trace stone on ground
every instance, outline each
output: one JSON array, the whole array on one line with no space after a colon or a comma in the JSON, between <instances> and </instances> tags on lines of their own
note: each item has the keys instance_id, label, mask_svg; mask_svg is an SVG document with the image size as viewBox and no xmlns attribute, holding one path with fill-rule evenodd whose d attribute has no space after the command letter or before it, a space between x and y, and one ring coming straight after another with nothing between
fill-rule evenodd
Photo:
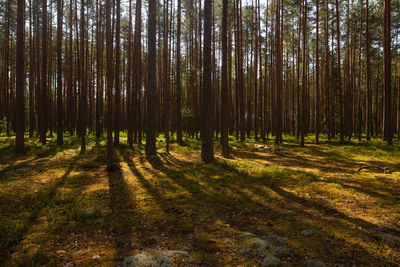
<instances>
[{"instance_id":1,"label":"stone on ground","mask_svg":"<svg viewBox=\"0 0 400 267\"><path fill-rule=\"evenodd\" d=\"M318 260L312 259L308 260L307 260L304 265L307 267L326 267L326 265L322 262Z\"/></svg>"},{"instance_id":2,"label":"stone on ground","mask_svg":"<svg viewBox=\"0 0 400 267\"><path fill-rule=\"evenodd\" d=\"M320 234L320 232L316 230L312 229L306 229L308 230L304 230L300 232L301 234L302 235L306 237Z\"/></svg>"},{"instance_id":3,"label":"stone on ground","mask_svg":"<svg viewBox=\"0 0 400 267\"><path fill-rule=\"evenodd\" d=\"M282 265L282 264L281 260L273 256L265 256L261 264L261 267L278 267Z\"/></svg>"},{"instance_id":4,"label":"stone on ground","mask_svg":"<svg viewBox=\"0 0 400 267\"><path fill-rule=\"evenodd\" d=\"M154 255L146 253L142 253L131 256L127 258L122 262L121 267L172 267L173 265L172 261L170 258L160 255Z\"/></svg>"},{"instance_id":5,"label":"stone on ground","mask_svg":"<svg viewBox=\"0 0 400 267\"><path fill-rule=\"evenodd\" d=\"M267 255L270 245L268 241L265 241L258 238L253 238L245 244L242 250L243 254L246 254L250 256L255 257L261 258Z\"/></svg>"}]
</instances>

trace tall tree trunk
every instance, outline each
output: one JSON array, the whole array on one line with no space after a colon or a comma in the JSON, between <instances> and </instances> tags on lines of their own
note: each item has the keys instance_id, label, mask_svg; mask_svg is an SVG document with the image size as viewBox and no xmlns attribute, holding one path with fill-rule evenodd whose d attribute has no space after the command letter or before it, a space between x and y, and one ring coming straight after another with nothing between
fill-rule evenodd
<instances>
[{"instance_id":1,"label":"tall tree trunk","mask_svg":"<svg viewBox=\"0 0 400 267\"><path fill-rule=\"evenodd\" d=\"M24 100L25 78L25 0L18 0L17 5L17 43L16 66L16 140L15 151L18 153L24 153L24 142L25 120Z\"/></svg>"},{"instance_id":2,"label":"tall tree trunk","mask_svg":"<svg viewBox=\"0 0 400 267\"><path fill-rule=\"evenodd\" d=\"M229 157L228 129L229 125L229 119L226 117L230 117L228 103L228 88L227 58L227 28L228 6L228 0L223 0L222 15L222 38L221 36L222 42L222 69L221 73L222 77L221 78L221 135L222 155L225 157Z\"/></svg>"},{"instance_id":3,"label":"tall tree trunk","mask_svg":"<svg viewBox=\"0 0 400 267\"><path fill-rule=\"evenodd\" d=\"M115 50L115 75L114 79L115 85L115 104L114 111L115 109L114 124L114 144L117 145L119 144L120 121L121 105L121 99L120 76L120 65L121 61L120 40L120 24L121 18L120 20L121 14L120 10L121 8L121 0L116 0L116 33L115 41L116 45Z\"/></svg>"},{"instance_id":4,"label":"tall tree trunk","mask_svg":"<svg viewBox=\"0 0 400 267\"><path fill-rule=\"evenodd\" d=\"M357 114L358 114L357 119L358 122L357 127L358 128L357 132L359 141L361 141L362 131L362 117L361 96L361 75L362 71L361 68L362 64L361 59L361 55L362 35L363 22L362 19L362 10L363 2L364 1L360 0L360 30L359 37L358 66L358 93Z\"/></svg>"},{"instance_id":5,"label":"tall tree trunk","mask_svg":"<svg viewBox=\"0 0 400 267\"><path fill-rule=\"evenodd\" d=\"M391 84L391 27L391 5L390 0L385 0L384 3L384 48L383 52L384 56L384 64L383 68L384 74L384 107L385 105L384 112L384 138L387 142L389 146L393 144L392 138L393 134L392 129L392 118L391 114L392 108L391 99L392 95Z\"/></svg>"},{"instance_id":6,"label":"tall tree trunk","mask_svg":"<svg viewBox=\"0 0 400 267\"><path fill-rule=\"evenodd\" d=\"M212 13L212 9L213 1L209 0L205 0L204 9L204 43L203 47L204 51L203 56L203 77L202 100L202 126L201 130L202 146L202 150L201 157L204 163L209 163L214 160L213 147L213 106L211 105L213 98L213 94L211 76L211 51Z\"/></svg>"},{"instance_id":7,"label":"tall tree trunk","mask_svg":"<svg viewBox=\"0 0 400 267\"><path fill-rule=\"evenodd\" d=\"M136 106L136 114L134 114L135 118L132 121L133 125L131 127L136 126L134 130L134 141L140 144L141 142L141 136L142 132L141 127L141 76L141 30L141 11L142 1L140 0L136 0L135 21L134 45L133 66L133 83L132 104ZM154 101L154 106L156 103Z\"/></svg>"},{"instance_id":8,"label":"tall tree trunk","mask_svg":"<svg viewBox=\"0 0 400 267\"><path fill-rule=\"evenodd\" d=\"M305 132L307 131L306 126L307 113L306 112L307 107L306 104L306 95L307 73L307 69L306 62L307 64L306 55L306 44L307 38L306 40L307 10L307 0L304 0L303 14L302 35L303 33L302 39L303 43L302 50L303 61L302 66L302 98L301 119L301 142L299 146L304 147L305 143L304 145Z\"/></svg>"},{"instance_id":9,"label":"tall tree trunk","mask_svg":"<svg viewBox=\"0 0 400 267\"><path fill-rule=\"evenodd\" d=\"M132 0L129 0L129 14L128 41L127 61L126 84L126 114L128 131L127 138L128 143L129 147L133 148L133 125L132 121L134 117L132 115L132 101L131 82L131 78L132 70L131 72L132 62L132 53L131 55L132 49Z\"/></svg>"},{"instance_id":10,"label":"tall tree trunk","mask_svg":"<svg viewBox=\"0 0 400 267\"><path fill-rule=\"evenodd\" d=\"M63 0L59 0L57 3L57 143L59 146L63 146L63 110L62 89L62 33L63 11Z\"/></svg>"},{"instance_id":11,"label":"tall tree trunk","mask_svg":"<svg viewBox=\"0 0 400 267\"><path fill-rule=\"evenodd\" d=\"M35 102L34 98L35 96L34 92L35 86L35 60L35 41L33 40L32 31L32 26L34 22L32 16L33 11L32 6L32 1L30 0L29 3L29 27L30 31L29 35L30 37L29 43L30 51L29 74L29 137L31 138L33 137L33 133L35 129L35 105L34 107Z\"/></svg>"},{"instance_id":12,"label":"tall tree trunk","mask_svg":"<svg viewBox=\"0 0 400 267\"><path fill-rule=\"evenodd\" d=\"M182 103L182 99L181 76L181 49L180 45L181 39L181 0L178 0L177 5L178 10L177 11L177 34L176 61L176 110L177 114L176 121L177 140L178 144L182 145L183 142L182 137L182 112L181 107Z\"/></svg>"},{"instance_id":13,"label":"tall tree trunk","mask_svg":"<svg viewBox=\"0 0 400 267\"><path fill-rule=\"evenodd\" d=\"M276 66L275 77L275 92L276 96L275 101L276 114L275 123L275 144L282 143L282 94L281 96L282 88L282 57L281 34L281 0L276 0L275 33L275 62Z\"/></svg>"},{"instance_id":14,"label":"tall tree trunk","mask_svg":"<svg viewBox=\"0 0 400 267\"><path fill-rule=\"evenodd\" d=\"M324 30L325 31L324 36L325 34L325 44L324 75L325 98L326 100L326 109L325 113L326 125L327 136L328 140L331 140L332 134L331 123L332 117L331 119L331 115L330 88L330 84L329 79L330 81L329 58L329 27L328 29L329 21L329 8L328 1L326 1L326 14Z\"/></svg>"},{"instance_id":15,"label":"tall tree trunk","mask_svg":"<svg viewBox=\"0 0 400 267\"><path fill-rule=\"evenodd\" d=\"M47 38L48 40L47 31L47 0L43 0L42 3L42 54L41 58L42 62L41 92L41 98L40 111L41 115L40 132L40 140L44 146L46 144L47 122L47 89L47 52L48 54L47 47Z\"/></svg>"},{"instance_id":16,"label":"tall tree trunk","mask_svg":"<svg viewBox=\"0 0 400 267\"><path fill-rule=\"evenodd\" d=\"M148 13L149 11L148 20L148 51L147 74L148 75L147 82L147 88L146 92L147 104L147 110L146 145L145 149L146 155L149 161L159 161L157 154L156 147L155 131L156 125L156 115L154 111L154 107L156 103L156 80L157 82L156 65L157 61L156 56L156 25L157 7L156 0L149 0Z\"/></svg>"},{"instance_id":17,"label":"tall tree trunk","mask_svg":"<svg viewBox=\"0 0 400 267\"><path fill-rule=\"evenodd\" d=\"M366 0L366 62L366 82L367 86L366 99L366 138L369 142L371 135L372 118L371 106L372 108L371 86L371 78L370 57L370 42L369 21L369 0Z\"/></svg>"},{"instance_id":18,"label":"tall tree trunk","mask_svg":"<svg viewBox=\"0 0 400 267\"><path fill-rule=\"evenodd\" d=\"M86 149L86 139L87 117L87 75L85 56L85 0L81 0L81 9L80 32L81 36L80 45L80 67L81 65L80 74L80 112L80 126L81 148L81 153L84 153Z\"/></svg>"},{"instance_id":19,"label":"tall tree trunk","mask_svg":"<svg viewBox=\"0 0 400 267\"><path fill-rule=\"evenodd\" d=\"M343 141L344 139L344 132L343 111L343 97L341 79L341 61L340 52L341 48L340 43L340 23L339 8L339 4L338 0L335 1L336 5L336 32L337 44L336 42L337 48L337 74L338 78L337 85L339 93L339 113L340 123L339 127L340 135L340 140Z\"/></svg>"},{"instance_id":20,"label":"tall tree trunk","mask_svg":"<svg viewBox=\"0 0 400 267\"><path fill-rule=\"evenodd\" d=\"M170 112L169 107L169 83L170 85L169 76L169 67L168 36L168 24L169 26L168 17L168 0L164 0L164 13L163 46L163 75L164 103L163 101L164 107L163 117L164 127L164 131L166 142L166 152L169 153L169 121L170 115L169 117Z\"/></svg>"},{"instance_id":21,"label":"tall tree trunk","mask_svg":"<svg viewBox=\"0 0 400 267\"><path fill-rule=\"evenodd\" d=\"M107 80L106 87L106 96L107 108L106 112L107 134L107 170L112 172L113 166L113 147L112 124L112 73L113 63L112 65L113 57L113 36L111 26L111 0L106 0L105 4L106 20L106 71Z\"/></svg>"},{"instance_id":22,"label":"tall tree trunk","mask_svg":"<svg viewBox=\"0 0 400 267\"><path fill-rule=\"evenodd\" d=\"M319 77L319 0L316 0L316 63L315 84L315 140L316 144L319 144L320 120L320 110L319 106L320 98Z\"/></svg>"},{"instance_id":23,"label":"tall tree trunk","mask_svg":"<svg viewBox=\"0 0 400 267\"><path fill-rule=\"evenodd\" d=\"M96 119L95 117L96 123L96 138L100 138L102 132L103 126L103 100L102 73L103 65L102 67L103 59L103 50L102 25L102 3L96 0L97 19L96 24L96 33L97 37L96 44L96 74L97 78L96 83Z\"/></svg>"}]
</instances>

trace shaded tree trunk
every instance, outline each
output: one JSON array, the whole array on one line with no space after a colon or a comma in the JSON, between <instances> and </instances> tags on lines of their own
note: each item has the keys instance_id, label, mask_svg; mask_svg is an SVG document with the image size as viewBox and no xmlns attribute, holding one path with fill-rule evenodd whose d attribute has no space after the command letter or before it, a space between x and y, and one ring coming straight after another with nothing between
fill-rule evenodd
<instances>
[{"instance_id":1,"label":"shaded tree trunk","mask_svg":"<svg viewBox=\"0 0 400 267\"><path fill-rule=\"evenodd\" d=\"M393 144L392 138L393 134L392 129L392 117L391 115L392 111L391 96L392 98L391 81L391 21L391 5L390 0L385 0L384 3L384 47L383 51L384 57L384 64L383 68L384 74L384 126L383 130L384 132L384 138L387 142L389 146Z\"/></svg>"},{"instance_id":2,"label":"shaded tree trunk","mask_svg":"<svg viewBox=\"0 0 400 267\"><path fill-rule=\"evenodd\" d=\"M227 28L228 6L228 0L223 0L222 19L222 33L221 31L222 37L222 67L221 76L222 74L221 81L221 135L222 155L225 157L229 157L228 129L229 125L229 119L226 117L230 117L228 103L228 88L227 58Z\"/></svg>"},{"instance_id":3,"label":"shaded tree trunk","mask_svg":"<svg viewBox=\"0 0 400 267\"><path fill-rule=\"evenodd\" d=\"M148 20L148 51L147 74L147 88L146 92L147 106L147 114L146 141L146 145L145 149L146 155L149 161L159 160L157 156L155 135L156 125L156 115L154 111L154 107L156 103L156 80L157 82L156 65L157 61L156 56L156 25L157 7L156 0L149 0L148 13L149 11Z\"/></svg>"},{"instance_id":4,"label":"shaded tree trunk","mask_svg":"<svg viewBox=\"0 0 400 267\"><path fill-rule=\"evenodd\" d=\"M57 3L57 143L59 146L63 146L63 110L62 89L62 33L63 11L63 0L59 0Z\"/></svg>"},{"instance_id":5,"label":"shaded tree trunk","mask_svg":"<svg viewBox=\"0 0 400 267\"><path fill-rule=\"evenodd\" d=\"M16 140L15 151L18 153L24 153L24 142L25 120L24 100L25 78L25 0L18 0L17 5L17 43L16 66Z\"/></svg>"},{"instance_id":6,"label":"shaded tree trunk","mask_svg":"<svg viewBox=\"0 0 400 267\"><path fill-rule=\"evenodd\" d=\"M111 24L111 0L106 0L105 4L106 20L106 70L107 81L106 86L106 96L107 108L106 112L107 134L107 170L112 172L113 166L113 147L112 124L112 74L112 64L113 42Z\"/></svg>"},{"instance_id":7,"label":"shaded tree trunk","mask_svg":"<svg viewBox=\"0 0 400 267\"><path fill-rule=\"evenodd\" d=\"M209 163L214 160L213 147L213 106L211 105L213 98L212 96L213 94L211 76L211 52L212 12L212 7L213 1L209 0L205 0L204 9L204 38L203 71L203 77L202 100L202 127L201 129L202 147L201 157L204 163Z\"/></svg>"}]
</instances>

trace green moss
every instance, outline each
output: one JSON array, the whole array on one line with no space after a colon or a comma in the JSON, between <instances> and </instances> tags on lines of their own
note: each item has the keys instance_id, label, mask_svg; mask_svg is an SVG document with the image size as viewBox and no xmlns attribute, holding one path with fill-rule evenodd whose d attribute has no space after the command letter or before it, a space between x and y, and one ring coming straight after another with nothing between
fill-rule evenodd
<instances>
[{"instance_id":1,"label":"green moss","mask_svg":"<svg viewBox=\"0 0 400 267\"><path fill-rule=\"evenodd\" d=\"M287 260L292 265L302 264L304 257L321 257L332 263L338 258L353 261L356 252L358 265L397 265L400 261L398 249L381 240L371 239L370 230L384 222L398 222L400 212L398 202L400 188L398 173L384 174L369 170L356 172L361 165L379 165L398 170L400 153L398 140L391 148L377 138L367 142L349 141L342 143L335 139L327 142L323 134L320 145L315 145L313 136L306 137L306 148L300 148L295 137L285 135L283 144L276 147L271 139L264 142L248 139L243 144L230 135L232 159L222 159L219 140L215 140L216 163L204 165L200 160L201 140L185 139L185 147L171 141L170 154L165 153L165 142L162 135L158 137L157 147L163 166L153 166L147 162L143 146L135 145L133 150L126 145L126 134L121 132L121 145L115 147L115 162L118 167L112 174L105 171L106 159L105 139L91 135L87 137L88 148L85 154L80 155L80 138L66 134L63 148L57 147L55 136L48 138L48 144L42 147L36 139L27 139L27 153L19 156L13 153L14 137L0 136L0 264L59 266L75 260L79 266L93 264L92 256L101 254L101 262L107 265L117 265L121 259L135 252L154 247L180 249L182 245L196 260L216 266L249 265L256 264L256 260L239 252L241 244L240 233L250 231L259 236L272 234L288 238L288 243L293 249ZM299 234L304 229L317 229L322 235L306 237ZM253 144L263 144L269 148L279 148L279 150L256 148ZM228 245L223 242L228 239L233 241Z\"/></svg>"}]
</instances>

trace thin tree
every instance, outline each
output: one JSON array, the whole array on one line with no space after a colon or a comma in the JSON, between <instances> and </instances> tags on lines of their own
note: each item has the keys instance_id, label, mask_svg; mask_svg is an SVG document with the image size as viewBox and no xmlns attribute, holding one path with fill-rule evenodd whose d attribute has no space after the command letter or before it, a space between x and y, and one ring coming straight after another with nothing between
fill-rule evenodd
<instances>
[{"instance_id":1,"label":"thin tree","mask_svg":"<svg viewBox=\"0 0 400 267\"><path fill-rule=\"evenodd\" d=\"M209 163L214 160L213 145L213 115L212 96L213 94L211 76L211 34L212 30L211 26L212 22L212 7L213 1L209 0L205 0L204 9L204 43L203 47L204 51L203 56L203 77L202 100L202 127L201 129L202 147L201 157L204 163Z\"/></svg>"},{"instance_id":2,"label":"thin tree","mask_svg":"<svg viewBox=\"0 0 400 267\"><path fill-rule=\"evenodd\" d=\"M304 0L303 14L302 33L302 87L302 93L301 91L302 97L301 119L301 139L300 146L304 148L305 142L306 122L307 117L306 112L306 88L307 80L306 51L306 39L307 7L307 0Z\"/></svg>"},{"instance_id":3,"label":"thin tree","mask_svg":"<svg viewBox=\"0 0 400 267\"><path fill-rule=\"evenodd\" d=\"M127 62L126 85L126 114L128 130L127 139L129 147L133 148L133 127L132 118L133 120L132 111L132 101L131 82L131 78L132 70L131 72L132 62L132 27L132 2L133 1L129 0L129 13L128 40Z\"/></svg>"},{"instance_id":4,"label":"thin tree","mask_svg":"<svg viewBox=\"0 0 400 267\"><path fill-rule=\"evenodd\" d=\"M366 39L366 87L367 85L366 94L366 114L365 112L366 118L366 138L369 142L371 134L372 118L372 111L371 113L372 107L371 86L371 78L370 57L370 42L369 21L369 0L366 0L366 35L365 33Z\"/></svg>"},{"instance_id":5,"label":"thin tree","mask_svg":"<svg viewBox=\"0 0 400 267\"><path fill-rule=\"evenodd\" d=\"M319 144L320 118L320 109L319 105L320 99L319 76L319 0L316 0L316 70L315 77L316 75L315 86L315 140L316 144Z\"/></svg>"},{"instance_id":6,"label":"thin tree","mask_svg":"<svg viewBox=\"0 0 400 267\"><path fill-rule=\"evenodd\" d=\"M228 6L228 0L223 0L222 19L222 33L221 31L222 37L222 67L221 76L222 74L221 81L221 133L222 155L225 157L229 157L229 152L228 133L229 121L225 118L231 115L229 114L228 99L228 83L227 63L228 65L227 58L227 28Z\"/></svg>"},{"instance_id":7,"label":"thin tree","mask_svg":"<svg viewBox=\"0 0 400 267\"><path fill-rule=\"evenodd\" d=\"M340 135L340 140L343 141L344 139L344 133L343 112L343 96L342 92L341 75L341 61L340 52L341 48L340 41L340 23L339 8L339 4L338 0L335 1L336 7L336 32L337 44L336 42L337 50L337 74L338 78L337 85L339 93L339 113L340 123L339 127Z\"/></svg>"},{"instance_id":8,"label":"thin tree","mask_svg":"<svg viewBox=\"0 0 400 267\"><path fill-rule=\"evenodd\" d=\"M177 114L176 121L177 141L181 146L183 142L182 137L182 101L181 75L181 49L180 45L181 39L181 0L177 0L177 34L176 39L177 37L176 56L176 110Z\"/></svg>"},{"instance_id":9,"label":"thin tree","mask_svg":"<svg viewBox=\"0 0 400 267\"><path fill-rule=\"evenodd\" d=\"M107 170L112 172L113 166L113 147L112 124L112 74L112 68L113 39L111 25L111 0L106 0L105 4L106 20L106 70L107 81L106 88L106 96L107 108L106 112L107 132Z\"/></svg>"},{"instance_id":10,"label":"thin tree","mask_svg":"<svg viewBox=\"0 0 400 267\"><path fill-rule=\"evenodd\" d=\"M16 140L15 151L18 153L24 153L24 142L25 120L24 100L25 78L25 0L18 0L17 5L17 42L16 65Z\"/></svg>"},{"instance_id":11,"label":"thin tree","mask_svg":"<svg viewBox=\"0 0 400 267\"><path fill-rule=\"evenodd\" d=\"M121 0L116 0L116 29L115 44L116 42L115 51L115 76L114 80L115 86L115 107L114 126L114 144L117 145L119 144L120 119L121 107L120 102L121 104L121 99L120 76L121 55L120 46L120 35L121 29L120 30L121 13L120 11L121 7Z\"/></svg>"},{"instance_id":12,"label":"thin tree","mask_svg":"<svg viewBox=\"0 0 400 267\"><path fill-rule=\"evenodd\" d=\"M331 118L330 114L331 114L330 92L329 73L330 75L329 64L329 32L328 28L329 22L329 8L328 1L326 1L326 16L324 22L324 37L325 41L324 48L325 46L324 59L324 80L325 94L326 104L325 102L326 109L325 113L326 125L327 136L328 140L331 140L331 136L333 136L331 128Z\"/></svg>"},{"instance_id":13,"label":"thin tree","mask_svg":"<svg viewBox=\"0 0 400 267\"><path fill-rule=\"evenodd\" d=\"M81 153L84 153L86 149L86 139L87 117L87 82L85 52L85 0L81 0L80 29L81 38L80 43L80 89L80 107L79 111L80 115L80 126L81 148Z\"/></svg>"},{"instance_id":14,"label":"thin tree","mask_svg":"<svg viewBox=\"0 0 400 267\"><path fill-rule=\"evenodd\" d=\"M29 0L29 31L30 29L29 36L30 57L29 64L29 137L32 139L35 128L35 122L34 105L35 103L34 98L35 76L36 75L35 68L36 61L35 58L35 43L33 39L32 33L33 29L32 30L32 25L34 22L32 17L33 15L32 2L33 1Z\"/></svg>"},{"instance_id":15,"label":"thin tree","mask_svg":"<svg viewBox=\"0 0 400 267\"><path fill-rule=\"evenodd\" d=\"M136 0L135 21L134 45L133 66L133 88L131 104L135 106L132 110L135 108L136 113L134 118L131 123L132 123L132 129L135 124L136 128L134 130L134 141L141 144L141 138L142 134L141 125L142 127L141 120L141 65L142 67L141 60L141 33L142 29L141 14L142 0Z\"/></svg>"},{"instance_id":16,"label":"thin tree","mask_svg":"<svg viewBox=\"0 0 400 267\"><path fill-rule=\"evenodd\" d=\"M282 62L283 54L282 56L281 27L281 0L276 0L275 33L275 62L276 66L275 81L275 106L276 110L275 125L275 144L278 144L282 142L282 94L281 96L283 86L282 85L283 76L282 73Z\"/></svg>"},{"instance_id":17,"label":"thin tree","mask_svg":"<svg viewBox=\"0 0 400 267\"><path fill-rule=\"evenodd\" d=\"M96 83L96 116L95 121L96 119L96 138L100 138L102 132L103 126L103 79L102 74L103 66L102 68L103 58L103 50L102 17L102 4L97 0L96 1L96 11L97 15L96 28L96 33L97 37L96 44L96 74L97 78Z\"/></svg>"},{"instance_id":18,"label":"thin tree","mask_svg":"<svg viewBox=\"0 0 400 267\"><path fill-rule=\"evenodd\" d=\"M393 144L392 139L393 132L392 131L392 123L391 112L392 108L391 99L391 42L391 5L390 0L385 0L384 3L384 47L383 51L384 55L384 64L383 68L384 74L384 127L384 138L387 142L389 146Z\"/></svg>"},{"instance_id":19,"label":"thin tree","mask_svg":"<svg viewBox=\"0 0 400 267\"><path fill-rule=\"evenodd\" d=\"M170 141L169 132L169 92L170 88L169 87L170 83L169 78L169 62L168 39L168 23L169 25L168 18L168 0L164 0L164 5L163 38L163 75L164 103L163 101L164 106L163 119L164 127L164 131L166 142L166 152L169 153L169 145Z\"/></svg>"},{"instance_id":20,"label":"thin tree","mask_svg":"<svg viewBox=\"0 0 400 267\"><path fill-rule=\"evenodd\" d=\"M59 0L57 3L57 145L62 146L63 144L63 110L62 89L62 33L63 11L63 0Z\"/></svg>"},{"instance_id":21,"label":"thin tree","mask_svg":"<svg viewBox=\"0 0 400 267\"><path fill-rule=\"evenodd\" d=\"M47 38L48 40L47 31L47 0L43 0L42 3L42 54L41 58L42 64L41 75L42 73L41 80L41 90L40 96L41 94L40 105L40 118L41 116L40 123L40 140L43 145L46 144L47 122L47 55L48 51L47 46Z\"/></svg>"}]
</instances>

